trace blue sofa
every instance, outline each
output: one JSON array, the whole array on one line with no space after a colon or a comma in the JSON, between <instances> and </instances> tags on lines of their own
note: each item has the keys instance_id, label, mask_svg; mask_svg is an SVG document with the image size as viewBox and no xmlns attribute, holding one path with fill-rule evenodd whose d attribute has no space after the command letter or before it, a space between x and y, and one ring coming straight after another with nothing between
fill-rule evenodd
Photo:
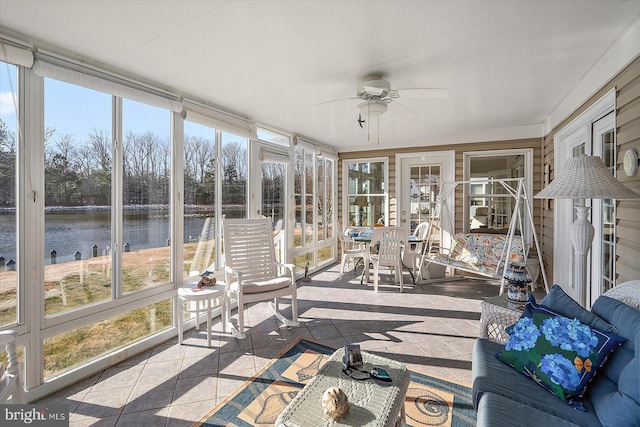
<instances>
[{"instance_id":1,"label":"blue sofa","mask_svg":"<svg viewBox=\"0 0 640 427\"><path fill-rule=\"evenodd\" d=\"M624 283L621 288L598 298L590 311L600 319L591 320L597 322L602 320L608 323L607 327L628 340L613 352L604 366L599 370L591 383L583 400L585 411L575 409L495 357L505 346L479 337L474 344L472 368L474 405L477 412L477 426L518 426L522 427L581 426L607 427L640 426L640 310L640 281ZM583 321L580 316L592 316L567 296L555 285L551 292L540 304L552 303L560 314ZM554 298L552 294L561 298L552 301L545 300ZM623 292L625 288L631 292Z\"/></svg>"}]
</instances>

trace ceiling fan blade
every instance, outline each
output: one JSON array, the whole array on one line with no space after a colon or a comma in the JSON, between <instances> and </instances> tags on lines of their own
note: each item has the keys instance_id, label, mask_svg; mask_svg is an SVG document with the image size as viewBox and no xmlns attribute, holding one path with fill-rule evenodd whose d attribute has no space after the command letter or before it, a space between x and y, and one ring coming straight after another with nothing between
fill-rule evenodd
<instances>
[{"instance_id":1,"label":"ceiling fan blade","mask_svg":"<svg viewBox=\"0 0 640 427\"><path fill-rule=\"evenodd\" d=\"M413 111L396 100L392 100L394 101L389 104L390 107L389 112L396 117L403 119L407 119L412 117L415 113Z\"/></svg>"},{"instance_id":2,"label":"ceiling fan blade","mask_svg":"<svg viewBox=\"0 0 640 427\"><path fill-rule=\"evenodd\" d=\"M359 97L347 97L349 98L344 98L327 101L314 104L311 105L312 107L322 105L334 103L351 100L361 100L361 98Z\"/></svg>"},{"instance_id":3,"label":"ceiling fan blade","mask_svg":"<svg viewBox=\"0 0 640 427\"><path fill-rule=\"evenodd\" d=\"M446 88L409 88L405 89L399 89L393 90L389 92L389 97L394 98L402 97L405 98L447 98L449 95L449 90Z\"/></svg>"}]
</instances>

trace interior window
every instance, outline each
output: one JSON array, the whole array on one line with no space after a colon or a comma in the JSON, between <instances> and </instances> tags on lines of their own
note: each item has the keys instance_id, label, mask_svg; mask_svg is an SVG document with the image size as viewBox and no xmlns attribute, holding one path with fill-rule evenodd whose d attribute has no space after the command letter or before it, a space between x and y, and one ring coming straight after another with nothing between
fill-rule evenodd
<instances>
[{"instance_id":1,"label":"interior window","mask_svg":"<svg viewBox=\"0 0 640 427\"><path fill-rule=\"evenodd\" d=\"M506 155L470 157L469 170L470 181L468 195L468 229L472 232L490 232L504 234L508 232L515 201L505 186L496 180L504 180L505 184L517 189L517 181L511 181L512 178L524 178L525 164L524 155L517 154L513 155ZM520 224L516 224L516 232L520 233ZM520 209L524 209L525 205L521 204Z\"/></svg>"},{"instance_id":2,"label":"interior window","mask_svg":"<svg viewBox=\"0 0 640 427\"><path fill-rule=\"evenodd\" d=\"M382 226L386 220L386 190L385 177L386 163L383 161L374 161L372 162L365 161L361 162L353 162L347 164L348 178L347 188L348 206L346 211L348 212L348 220L344 225L373 227L377 224Z\"/></svg>"}]
</instances>

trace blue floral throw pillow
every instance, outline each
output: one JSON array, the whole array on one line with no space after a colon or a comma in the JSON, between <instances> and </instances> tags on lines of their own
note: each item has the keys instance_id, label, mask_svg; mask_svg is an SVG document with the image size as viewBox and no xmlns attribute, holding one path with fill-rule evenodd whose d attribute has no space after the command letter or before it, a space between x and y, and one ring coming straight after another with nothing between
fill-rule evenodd
<instances>
[{"instance_id":1,"label":"blue floral throw pillow","mask_svg":"<svg viewBox=\"0 0 640 427\"><path fill-rule=\"evenodd\" d=\"M588 385L597 371L606 361L610 353L627 339L612 333L604 332L581 323L578 319L569 319L558 314L547 307L536 303L535 299L531 296L519 321L506 330L510 335L503 350L495 357L535 381L550 392L577 409L584 410L583 404L578 401L584 396Z\"/></svg>"}]
</instances>

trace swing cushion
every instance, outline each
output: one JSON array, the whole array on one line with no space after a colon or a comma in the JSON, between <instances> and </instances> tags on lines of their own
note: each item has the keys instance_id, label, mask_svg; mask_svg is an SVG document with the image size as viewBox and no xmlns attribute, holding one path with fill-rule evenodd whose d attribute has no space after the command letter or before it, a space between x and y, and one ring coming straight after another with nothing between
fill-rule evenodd
<instances>
[{"instance_id":1,"label":"swing cushion","mask_svg":"<svg viewBox=\"0 0 640 427\"><path fill-rule=\"evenodd\" d=\"M459 233L454 236L454 243L448 254L441 254L430 257L431 261L437 263L493 277L501 276L502 272L503 264L498 272L498 265L503 256L507 242L507 235L475 233ZM525 262L523 242L520 236L513 236L509 259L513 262Z\"/></svg>"}]
</instances>

